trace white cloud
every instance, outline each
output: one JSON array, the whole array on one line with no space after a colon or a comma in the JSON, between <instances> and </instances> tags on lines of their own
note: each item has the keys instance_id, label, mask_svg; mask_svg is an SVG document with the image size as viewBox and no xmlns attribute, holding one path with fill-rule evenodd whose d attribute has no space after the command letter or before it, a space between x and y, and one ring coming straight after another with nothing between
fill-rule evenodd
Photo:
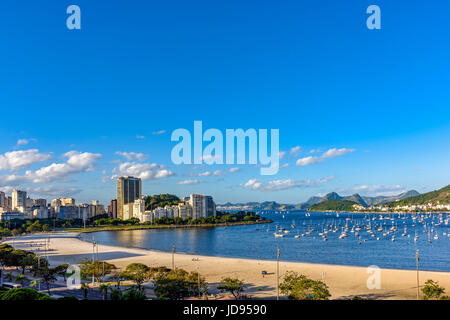
<instances>
[{"instance_id":1,"label":"white cloud","mask_svg":"<svg viewBox=\"0 0 450 320\"><path fill-rule=\"evenodd\" d=\"M328 150L321 156L323 159L330 158L338 157L355 151L355 149L342 148L340 149L333 148Z\"/></svg>"},{"instance_id":2,"label":"white cloud","mask_svg":"<svg viewBox=\"0 0 450 320\"><path fill-rule=\"evenodd\" d=\"M35 183L46 182L63 179L67 179L68 175L84 172L88 172L94 170L96 161L100 159L103 156L101 154L97 154L86 152L82 153L77 151L70 151L62 156L69 159L64 163L54 163L46 167L41 168L34 173L30 175Z\"/></svg>"},{"instance_id":3,"label":"white cloud","mask_svg":"<svg viewBox=\"0 0 450 320\"><path fill-rule=\"evenodd\" d=\"M0 177L0 182L8 184L20 184L26 182L41 183L55 181L68 180L69 175L78 173L91 171L95 169L95 162L102 157L100 154L95 154L86 152L82 153L75 151L70 151L62 156L69 159L64 163L54 163L48 166L40 168L34 172L30 170L26 171L22 176L13 174Z\"/></svg>"},{"instance_id":4,"label":"white cloud","mask_svg":"<svg viewBox=\"0 0 450 320\"><path fill-rule=\"evenodd\" d=\"M180 181L176 184L181 185L188 185L197 184L201 183L201 181L196 179L189 179L187 180Z\"/></svg>"},{"instance_id":5,"label":"white cloud","mask_svg":"<svg viewBox=\"0 0 450 320\"><path fill-rule=\"evenodd\" d=\"M294 155L298 154L301 150L301 146L294 146L296 147L292 147L290 150L290 155Z\"/></svg>"},{"instance_id":6,"label":"white cloud","mask_svg":"<svg viewBox=\"0 0 450 320\"><path fill-rule=\"evenodd\" d=\"M23 145L27 145L29 142L29 140L25 139L19 139L17 142L17 144L18 146Z\"/></svg>"},{"instance_id":7,"label":"white cloud","mask_svg":"<svg viewBox=\"0 0 450 320\"><path fill-rule=\"evenodd\" d=\"M28 167L33 164L36 163L48 160L51 158L50 154L41 153L36 149L32 149L28 150L24 150L8 152L0 156L0 170L8 170L15 171L24 168Z\"/></svg>"},{"instance_id":8,"label":"white cloud","mask_svg":"<svg viewBox=\"0 0 450 320\"><path fill-rule=\"evenodd\" d=\"M191 174L191 176L196 177L201 177L216 176L220 176L225 175L225 172L224 172L220 170L217 170L213 172L209 171L207 171L195 174ZM229 171L232 172L236 172L234 171ZM237 169L236 167L235 169Z\"/></svg>"},{"instance_id":9,"label":"white cloud","mask_svg":"<svg viewBox=\"0 0 450 320\"><path fill-rule=\"evenodd\" d=\"M290 164L286 163L282 165L281 164L280 169L283 168L289 167L289 165Z\"/></svg>"},{"instance_id":10,"label":"white cloud","mask_svg":"<svg viewBox=\"0 0 450 320\"><path fill-rule=\"evenodd\" d=\"M284 158L285 157L287 153L284 151L280 151L279 154L279 158L280 160Z\"/></svg>"},{"instance_id":11,"label":"white cloud","mask_svg":"<svg viewBox=\"0 0 450 320\"><path fill-rule=\"evenodd\" d=\"M145 136L141 135L136 135L136 138L139 139L145 139Z\"/></svg>"},{"instance_id":12,"label":"white cloud","mask_svg":"<svg viewBox=\"0 0 450 320\"><path fill-rule=\"evenodd\" d=\"M124 157L129 161L133 161L134 160L138 161L142 161L146 159L147 157L148 156L142 153L130 152L122 152L118 151L114 154L120 155Z\"/></svg>"},{"instance_id":13,"label":"white cloud","mask_svg":"<svg viewBox=\"0 0 450 320\"><path fill-rule=\"evenodd\" d=\"M397 195L403 192L407 191L406 188L400 185L392 185L388 186L380 185L360 185L351 188L343 189L339 190L339 192L350 194L358 193L362 195L371 196L392 196Z\"/></svg>"},{"instance_id":14,"label":"white cloud","mask_svg":"<svg viewBox=\"0 0 450 320\"><path fill-rule=\"evenodd\" d=\"M38 196L45 197L49 196L52 197L59 197L72 196L81 192L82 190L78 188L73 187L55 186L46 186L44 187L39 187L26 189L26 191L31 194L29 195L40 197Z\"/></svg>"},{"instance_id":15,"label":"white cloud","mask_svg":"<svg viewBox=\"0 0 450 320\"><path fill-rule=\"evenodd\" d=\"M314 187L327 182L335 178L331 176L322 179L314 180L295 180L291 179L279 180L274 180L266 182L262 182L256 179L251 179L241 186L249 189L257 191L277 191L298 188Z\"/></svg>"},{"instance_id":16,"label":"white cloud","mask_svg":"<svg viewBox=\"0 0 450 320\"><path fill-rule=\"evenodd\" d=\"M233 173L239 171L239 168L237 167L232 167L234 168L230 168L228 171L231 173Z\"/></svg>"},{"instance_id":17,"label":"white cloud","mask_svg":"<svg viewBox=\"0 0 450 320\"><path fill-rule=\"evenodd\" d=\"M355 151L355 149L342 148L340 149L332 148L323 153L321 156L310 156L298 159L296 162L296 166L306 166L312 164L323 162L325 159L338 157Z\"/></svg>"},{"instance_id":18,"label":"white cloud","mask_svg":"<svg viewBox=\"0 0 450 320\"><path fill-rule=\"evenodd\" d=\"M296 166L305 166L316 163L323 161L318 157L309 156L307 157L301 158L296 161Z\"/></svg>"},{"instance_id":19,"label":"white cloud","mask_svg":"<svg viewBox=\"0 0 450 320\"><path fill-rule=\"evenodd\" d=\"M159 179L175 175L175 173L165 168L164 166L156 164L126 162L120 164L118 168L113 171L118 173L114 176L131 176L139 178L143 180L148 180Z\"/></svg>"},{"instance_id":20,"label":"white cloud","mask_svg":"<svg viewBox=\"0 0 450 320\"><path fill-rule=\"evenodd\" d=\"M158 130L160 131L156 131L151 134L157 135L160 135L166 133L166 130Z\"/></svg>"}]
</instances>

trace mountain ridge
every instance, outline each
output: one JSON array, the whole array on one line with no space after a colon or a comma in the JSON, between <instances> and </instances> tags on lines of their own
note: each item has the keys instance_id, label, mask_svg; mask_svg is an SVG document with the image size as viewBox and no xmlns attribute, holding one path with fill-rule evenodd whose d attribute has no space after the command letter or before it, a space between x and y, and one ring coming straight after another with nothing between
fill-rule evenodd
<instances>
[{"instance_id":1,"label":"mountain ridge","mask_svg":"<svg viewBox=\"0 0 450 320\"><path fill-rule=\"evenodd\" d=\"M357 193L347 196L342 196L335 192L330 192L322 197L314 196L310 197L307 201L296 204L284 204L273 201L239 203L228 202L224 204L217 204L218 209L225 208L233 208L231 207L253 210L280 210L307 209L313 205L326 201L333 200L346 200L351 201L366 207L375 205L379 205L390 202L403 200L412 197L421 195L415 190L410 190L394 196L377 196L373 197L367 196L362 196Z\"/></svg>"}]
</instances>

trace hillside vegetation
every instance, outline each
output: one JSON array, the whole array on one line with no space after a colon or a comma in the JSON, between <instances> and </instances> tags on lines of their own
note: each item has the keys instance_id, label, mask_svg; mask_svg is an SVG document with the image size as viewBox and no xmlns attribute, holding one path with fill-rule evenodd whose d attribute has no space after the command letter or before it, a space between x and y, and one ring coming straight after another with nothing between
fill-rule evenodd
<instances>
[{"instance_id":1,"label":"hillside vegetation","mask_svg":"<svg viewBox=\"0 0 450 320\"><path fill-rule=\"evenodd\" d=\"M352 211L354 210L353 205L359 205L356 202L348 200L342 200L332 199L315 204L310 207L309 210L314 211L328 211L326 210L333 211Z\"/></svg>"},{"instance_id":2,"label":"hillside vegetation","mask_svg":"<svg viewBox=\"0 0 450 320\"><path fill-rule=\"evenodd\" d=\"M398 201L390 202L384 205L390 207L410 205L421 205L425 204L430 203L436 204L438 202L441 204L446 204L450 203L450 185L442 188L438 190L422 194L412 197Z\"/></svg>"}]
</instances>

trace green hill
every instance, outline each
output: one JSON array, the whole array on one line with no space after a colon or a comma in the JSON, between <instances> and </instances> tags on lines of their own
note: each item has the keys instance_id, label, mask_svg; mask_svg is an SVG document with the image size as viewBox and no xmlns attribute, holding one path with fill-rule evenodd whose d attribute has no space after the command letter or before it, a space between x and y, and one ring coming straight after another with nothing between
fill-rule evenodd
<instances>
[{"instance_id":1,"label":"green hill","mask_svg":"<svg viewBox=\"0 0 450 320\"><path fill-rule=\"evenodd\" d=\"M441 204L450 204L450 185L445 187L438 190L422 194L402 200L398 201L390 202L383 205L389 207L394 207L398 205L402 206L409 205L420 205L430 203L437 204L438 201Z\"/></svg>"},{"instance_id":2,"label":"green hill","mask_svg":"<svg viewBox=\"0 0 450 320\"><path fill-rule=\"evenodd\" d=\"M152 196L150 195L144 196L146 210L150 210L154 209L158 207L163 207L167 205L175 205L182 201L177 197L177 196L169 194L162 194L158 195L154 195Z\"/></svg>"},{"instance_id":3,"label":"green hill","mask_svg":"<svg viewBox=\"0 0 450 320\"><path fill-rule=\"evenodd\" d=\"M309 210L314 211L328 211L326 210L333 211L353 211L353 205L359 205L356 202L348 200L343 200L331 199L333 200L328 200L312 205L309 209Z\"/></svg>"}]
</instances>

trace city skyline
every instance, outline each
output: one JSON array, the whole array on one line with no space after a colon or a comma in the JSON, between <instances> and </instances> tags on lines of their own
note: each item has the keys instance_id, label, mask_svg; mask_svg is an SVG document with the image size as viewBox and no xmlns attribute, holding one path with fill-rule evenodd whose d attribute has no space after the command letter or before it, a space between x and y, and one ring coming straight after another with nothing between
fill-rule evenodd
<instances>
[{"instance_id":1,"label":"city skyline","mask_svg":"<svg viewBox=\"0 0 450 320\"><path fill-rule=\"evenodd\" d=\"M450 45L441 39L445 34L441 25L450 3L404 4L381 1L383 28L372 32L365 25L367 5L351 0L352 5L328 4L329 11L319 4L305 4L289 1L277 8L261 3L257 7L236 2L191 4L121 4L80 2L83 18L82 30L70 31L65 26L65 5L41 4L26 1L27 5L10 3L7 10L0 10L0 21L4 34L0 56L6 63L2 71L0 103L5 120L0 127L0 190L10 194L15 187L37 198L74 197L87 204L94 198L107 205L115 193L115 182L118 176L135 176L144 180L142 194L174 194L180 197L189 193L211 194L217 203L273 200L282 203L302 203L310 197L334 191L345 194L390 195L413 189L423 193L450 184L449 148L450 132L447 85L450 81L450 70L446 55ZM171 133L178 128L192 129L194 120L203 121L204 129L251 128L280 129L280 171L275 176L261 176L256 165L174 165L171 161Z\"/></svg>"}]
</instances>

